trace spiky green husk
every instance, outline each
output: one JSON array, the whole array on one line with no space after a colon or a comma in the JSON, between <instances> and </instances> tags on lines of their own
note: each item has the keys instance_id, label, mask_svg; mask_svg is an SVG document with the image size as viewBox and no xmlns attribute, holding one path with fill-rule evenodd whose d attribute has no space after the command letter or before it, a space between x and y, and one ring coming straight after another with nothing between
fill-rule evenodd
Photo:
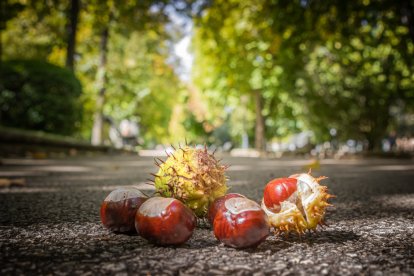
<instances>
[{"instance_id":1,"label":"spiky green husk","mask_svg":"<svg viewBox=\"0 0 414 276\"><path fill-rule=\"evenodd\" d=\"M227 190L225 172L226 167L221 165L216 159L213 154L208 153L207 149L197 149L186 146L177 150L169 156L166 161L159 164L160 169L155 176L155 188L160 195L167 197L173 197L181 201L194 211L198 217L204 217L207 212L209 204L213 202L216 198L223 196Z\"/></svg>"}]
</instances>

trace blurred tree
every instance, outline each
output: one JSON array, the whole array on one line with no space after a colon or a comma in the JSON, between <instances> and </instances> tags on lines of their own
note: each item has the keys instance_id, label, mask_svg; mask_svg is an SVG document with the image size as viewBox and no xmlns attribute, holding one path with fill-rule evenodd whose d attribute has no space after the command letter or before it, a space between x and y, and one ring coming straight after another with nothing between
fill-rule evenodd
<instances>
[{"instance_id":1,"label":"blurred tree","mask_svg":"<svg viewBox=\"0 0 414 276\"><path fill-rule=\"evenodd\" d=\"M41 130L58 134L71 135L79 128L82 115L82 109L79 99L82 90L80 83L71 71L42 61L30 60L14 60L10 61L5 61L0 68L0 124L7 126L36 130Z\"/></svg>"},{"instance_id":2,"label":"blurred tree","mask_svg":"<svg viewBox=\"0 0 414 276\"><path fill-rule=\"evenodd\" d=\"M215 1L196 22L194 49L196 55L194 81L199 86L209 95L213 102L213 106L219 102L221 107L228 105L231 97L236 97L235 105L240 105L242 96L247 96L253 104L247 104L248 110L254 110L255 115L253 123L242 120L254 127L255 147L259 150L265 149L266 137L282 135L281 131L280 118L291 115L295 103L288 100L289 88L288 81L293 82L284 76L284 68L280 66L284 58L288 60L291 53L288 47L283 47L284 39L289 37L291 33L288 27L276 29L275 25L284 23L276 21L267 9L268 1ZM295 129L296 125L290 125Z\"/></svg>"},{"instance_id":3,"label":"blurred tree","mask_svg":"<svg viewBox=\"0 0 414 276\"><path fill-rule=\"evenodd\" d=\"M6 7L5 14L9 15L4 22L3 41L3 45L8 46L3 49L3 57L9 59L36 59L47 60L49 55L60 47L64 48L65 42L65 23L66 19L65 9L67 8L66 3L60 3L63 1L53 0L49 1L29 0L31 1L8 0L6 3L14 8Z\"/></svg>"},{"instance_id":4,"label":"blurred tree","mask_svg":"<svg viewBox=\"0 0 414 276\"><path fill-rule=\"evenodd\" d=\"M409 1L385 1L354 1L353 3L338 1L319 3L312 2L309 7L315 15L313 23L319 35L314 41L312 47L302 46L303 51L297 56L304 56L306 60L304 75L298 77L296 82L297 94L304 104L304 115L308 117L307 121L318 137L325 140L329 139L329 128L336 128L340 139L356 138L368 140L370 150L380 150L381 142L387 131L392 119L390 109L402 103L409 106L413 104L414 96L414 74L413 59L414 49L413 38L410 30L412 26L412 7Z\"/></svg>"},{"instance_id":5,"label":"blurred tree","mask_svg":"<svg viewBox=\"0 0 414 276\"><path fill-rule=\"evenodd\" d=\"M167 32L169 17L166 11L171 1L88 1L79 6L79 20L76 52L79 56L77 63L76 73L84 85L83 101L85 114L82 129L83 136L89 136L92 128L91 121L95 114L110 116L118 122L125 118L139 122L146 133L144 138L158 143L178 134L173 131L169 131L168 127L176 105L182 105L185 98L180 96L184 89L167 61L171 53L171 38ZM5 55L8 59L18 57L44 59L63 66L68 61L72 47L68 45L68 34L64 31L72 23L68 14L76 12L70 9L76 8L60 1L41 1L33 0L27 2L19 14L8 21L4 35L7 46ZM184 11L185 5L179 5ZM178 5L179 1L173 1Z\"/></svg>"},{"instance_id":6,"label":"blurred tree","mask_svg":"<svg viewBox=\"0 0 414 276\"><path fill-rule=\"evenodd\" d=\"M105 103L105 95L107 84L107 60L108 50L109 30L113 20L114 20L114 1L108 1L102 2L96 7L97 14L95 14L96 21L98 22L100 32L99 57L99 61L97 68L96 80L98 88L98 92L96 96L96 104L95 108L94 121L92 130L91 141L93 145L97 145L102 144L103 140L102 141L104 118L103 110Z\"/></svg>"},{"instance_id":7,"label":"blurred tree","mask_svg":"<svg viewBox=\"0 0 414 276\"><path fill-rule=\"evenodd\" d=\"M1 63L3 55L3 45L2 34L5 29L6 29L7 23L9 20L17 16L19 12L23 10L24 9L24 5L18 2L11 2L6 0L2 0L1 2L0 0L0 63Z\"/></svg>"},{"instance_id":8,"label":"blurred tree","mask_svg":"<svg viewBox=\"0 0 414 276\"><path fill-rule=\"evenodd\" d=\"M165 6L165 1L114 1L111 0L107 1L98 1L95 3L89 3L90 7L94 14L95 18L94 27L100 34L100 57L97 72L96 81L99 88L96 97L96 102L94 118L94 122L92 130L92 144L102 144L103 118L103 112L105 104L105 96L108 84L107 71L107 65L108 45L110 38L110 29L115 27L116 33L120 33L126 36L130 35L132 30L137 31L142 31L151 28L159 35L164 34L163 29L164 24L169 20L164 10Z\"/></svg>"},{"instance_id":9,"label":"blurred tree","mask_svg":"<svg viewBox=\"0 0 414 276\"><path fill-rule=\"evenodd\" d=\"M412 84L413 72L412 62L413 46L412 42L413 18L412 1L374 1L364 0L349 2L336 0L324 1L215 1L196 22L195 43L196 62L194 80L215 102L225 106L231 97L239 98L236 102L240 106L240 95L248 95L256 104L247 106L255 111L255 132L256 148L262 149L264 132L270 138L300 129L306 126L314 130L319 141L330 139L329 129L336 128L341 139L352 137L368 140L370 151L378 147L390 121L390 107L402 102L412 106L413 90Z\"/></svg>"},{"instance_id":10,"label":"blurred tree","mask_svg":"<svg viewBox=\"0 0 414 276\"><path fill-rule=\"evenodd\" d=\"M106 70L105 74L97 74L104 80L98 82L100 87L100 93L98 93L95 110L92 141L98 143L100 139L95 139L102 130L101 124L102 112L106 111L106 106L115 106L109 102L116 101L115 97L106 97L109 88L113 89L110 83L113 79L117 84L119 99L129 98L127 94L131 93L128 83L134 85L132 97L129 106L135 106L136 110L128 115L138 119L148 134L146 138L151 140L164 141L166 137L173 139L179 132L168 130L168 125L174 125L167 121L173 119L172 114L176 104L184 104L180 95L184 90L170 65L167 65L173 46L172 41L177 38L176 30L171 27L171 12L176 11L189 14L197 11L200 6L194 7L195 1L172 0L174 1L161 0L157 1L112 1L108 1L109 9L99 1L99 5L92 5L91 9L97 9L93 14L109 14L109 22L99 22L106 19L102 16L98 17L99 24L94 23L94 29L104 26L108 26L108 34L112 32L118 38L112 39L113 35L109 36L108 58L123 56L126 60L127 67L142 69L138 74L129 70L125 73L125 68L121 69L122 63L118 64L118 68L111 62L99 67ZM124 53L123 43L133 45L134 50L128 53ZM155 115L153 110L154 104L158 105L158 111ZM125 79L125 83L119 85L120 79ZM138 53L143 53L141 58L137 59ZM111 56L112 49L118 51ZM120 44L111 47L112 42ZM142 49L137 49L137 45L141 45ZM122 75L115 72L123 72Z\"/></svg>"},{"instance_id":11,"label":"blurred tree","mask_svg":"<svg viewBox=\"0 0 414 276\"><path fill-rule=\"evenodd\" d=\"M109 46L107 72L108 79L107 84L107 100L103 112L113 117L118 121L125 118L139 122L143 131L145 140L157 143L166 143L174 138L176 129L169 128L175 106L183 103L182 91L184 90L170 65L166 61L168 57L165 47L159 41L158 33L133 32L127 37L118 32L114 32Z\"/></svg>"},{"instance_id":12,"label":"blurred tree","mask_svg":"<svg viewBox=\"0 0 414 276\"><path fill-rule=\"evenodd\" d=\"M198 137L214 140L214 130L226 125L233 140L240 141L249 137L254 138L256 148L263 150L266 140L282 137L305 128L313 129L319 141L330 139L329 129L336 128L340 139L355 138L369 140L370 149L378 148L379 142L393 118L390 108L413 109L413 47L414 29L412 0L393 1L389 0L372 1L360 0L349 2L336 0L316 1L299 0L285 1L258 0L200 1L173 0L143 1L95 0L86 2L78 0L68 1L10 0L2 2L0 25L4 58L35 58L70 67L74 65L75 41L77 54L76 73L84 85L82 98L84 107L83 135L89 137L95 117L94 139L96 143L102 142L102 114L118 119L130 118L139 122L146 131L145 138L154 143L185 135L198 142ZM172 10L195 17L193 48L196 56L193 75L194 83L201 92L197 97L198 106L193 104L192 90L182 85L171 67L171 51L177 30L170 25ZM181 122L190 130L191 134L186 134ZM168 127L174 127L176 131L169 131Z\"/></svg>"},{"instance_id":13,"label":"blurred tree","mask_svg":"<svg viewBox=\"0 0 414 276\"><path fill-rule=\"evenodd\" d=\"M76 37L78 21L79 14L80 8L80 0L71 0L70 3L68 10L67 34L68 39L67 40L66 66L66 67L74 71L74 65L76 50Z\"/></svg>"}]
</instances>

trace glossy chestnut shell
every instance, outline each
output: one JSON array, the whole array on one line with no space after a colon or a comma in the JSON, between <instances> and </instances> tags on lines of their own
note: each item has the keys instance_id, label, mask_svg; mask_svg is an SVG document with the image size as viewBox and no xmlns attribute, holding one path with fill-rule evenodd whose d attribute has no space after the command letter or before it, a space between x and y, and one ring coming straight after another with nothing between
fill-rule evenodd
<instances>
[{"instance_id":1,"label":"glossy chestnut shell","mask_svg":"<svg viewBox=\"0 0 414 276\"><path fill-rule=\"evenodd\" d=\"M280 204L288 199L296 192L297 188L297 180L293 178L278 178L271 181L265 186L264 193L263 201L267 209L275 213L279 212L281 208Z\"/></svg>"},{"instance_id":2,"label":"glossy chestnut shell","mask_svg":"<svg viewBox=\"0 0 414 276\"><path fill-rule=\"evenodd\" d=\"M255 247L265 240L269 234L270 230L266 215L257 203L246 198L238 197L225 200L223 208L219 209L214 220L214 225L213 227L216 238L228 246L236 248L242 248Z\"/></svg>"},{"instance_id":3,"label":"glossy chestnut shell","mask_svg":"<svg viewBox=\"0 0 414 276\"><path fill-rule=\"evenodd\" d=\"M246 197L242 195L237 193L230 193L216 199L209 207L207 215L207 218L211 225L213 225L214 219L218 210L222 208L223 208L225 200L232 198L240 197L244 198Z\"/></svg>"},{"instance_id":4,"label":"glossy chestnut shell","mask_svg":"<svg viewBox=\"0 0 414 276\"><path fill-rule=\"evenodd\" d=\"M135 221L135 226L138 233L150 242L161 245L179 245L184 243L191 237L196 224L196 218L193 212L181 202L179 200L172 198L154 197L147 200L139 209L136 214Z\"/></svg>"},{"instance_id":5,"label":"glossy chestnut shell","mask_svg":"<svg viewBox=\"0 0 414 276\"><path fill-rule=\"evenodd\" d=\"M141 191L136 188L132 187L126 187L124 188L120 188L113 191L109 194L101 204L100 213L101 220L104 226L108 229L114 232L126 233L131 232L135 232L135 218L136 212L141 205L148 199Z\"/></svg>"}]
</instances>

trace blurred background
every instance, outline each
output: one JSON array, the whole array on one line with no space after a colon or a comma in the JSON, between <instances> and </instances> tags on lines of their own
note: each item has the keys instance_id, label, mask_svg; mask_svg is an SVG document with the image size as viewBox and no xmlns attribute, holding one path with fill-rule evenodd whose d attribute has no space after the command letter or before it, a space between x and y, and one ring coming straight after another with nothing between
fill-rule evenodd
<instances>
[{"instance_id":1,"label":"blurred background","mask_svg":"<svg viewBox=\"0 0 414 276\"><path fill-rule=\"evenodd\" d=\"M237 155L258 156L263 153L276 157L299 154L320 157L339 157L364 153L414 154L414 0L357 0L353 1L331 0L293 0L289 1L265 0L201 0L197 1L185 0L136 1L96 0L0 0L0 130L4 138L14 132L13 140L23 136L30 143L35 137L63 141L68 140L140 151L163 149L171 144L187 141Z\"/></svg>"}]
</instances>

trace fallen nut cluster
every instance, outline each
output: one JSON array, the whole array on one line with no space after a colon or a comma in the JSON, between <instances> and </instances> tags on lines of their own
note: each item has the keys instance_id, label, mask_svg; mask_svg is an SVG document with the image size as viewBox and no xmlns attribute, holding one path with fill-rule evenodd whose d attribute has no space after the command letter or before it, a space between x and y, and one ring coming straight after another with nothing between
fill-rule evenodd
<instances>
[{"instance_id":1,"label":"fallen nut cluster","mask_svg":"<svg viewBox=\"0 0 414 276\"><path fill-rule=\"evenodd\" d=\"M225 172L226 166L222 166L206 149L197 149L186 146L169 154L166 161L158 160L159 171L154 175L154 185L156 189L156 196L149 198L138 189L134 187L120 188L111 192L102 203L100 211L101 221L106 228L114 232L123 233L135 232L150 242L160 245L181 245L190 239L197 224L197 218L207 218L213 229L215 237L225 245L235 248L244 248L255 247L265 240L273 229L276 234L294 232L300 235L306 231L315 230L318 225L324 224L324 218L327 206L332 206L326 201L333 196L327 193L327 187L319 185L319 181L326 177L313 178L309 173L294 174L286 178L278 178L270 181L265 187L261 205L241 194L231 193L226 194L227 190Z\"/></svg>"}]
</instances>

